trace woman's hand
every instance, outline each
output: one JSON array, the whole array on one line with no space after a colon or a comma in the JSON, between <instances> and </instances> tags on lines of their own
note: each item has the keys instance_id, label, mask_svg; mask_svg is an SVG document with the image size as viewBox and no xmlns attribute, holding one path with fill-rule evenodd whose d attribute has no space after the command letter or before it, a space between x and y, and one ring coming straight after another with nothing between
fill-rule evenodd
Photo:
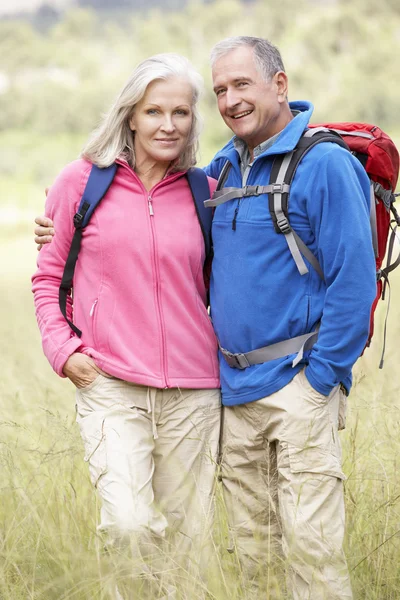
<instances>
[{"instance_id":1,"label":"woman's hand","mask_svg":"<svg viewBox=\"0 0 400 600\"><path fill-rule=\"evenodd\" d=\"M102 371L97 366L91 357L81 353L73 353L68 359L64 365L63 372L78 389L83 388L91 384Z\"/></svg>"},{"instance_id":2,"label":"woman's hand","mask_svg":"<svg viewBox=\"0 0 400 600\"><path fill-rule=\"evenodd\" d=\"M53 237L55 233L52 220L44 216L39 216L35 218L35 222L37 226L34 231L35 235L35 241L37 245L37 250L40 251L43 245L51 242Z\"/></svg>"}]
</instances>

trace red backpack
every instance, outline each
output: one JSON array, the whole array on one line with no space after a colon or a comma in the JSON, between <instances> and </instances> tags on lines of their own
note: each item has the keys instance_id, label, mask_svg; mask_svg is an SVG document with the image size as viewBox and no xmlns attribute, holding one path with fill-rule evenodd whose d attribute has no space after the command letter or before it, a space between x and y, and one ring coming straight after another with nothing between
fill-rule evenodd
<instances>
[{"instance_id":1,"label":"red backpack","mask_svg":"<svg viewBox=\"0 0 400 600\"><path fill-rule=\"evenodd\" d=\"M380 298L384 298L389 273L400 264L400 254L392 264L391 262L397 226L400 225L400 218L394 206L396 196L395 192L399 173L399 154L391 138L377 126L363 123L326 123L322 125L310 125L310 128L326 128L339 134L344 140L352 153L357 157L364 167L371 181L371 226L375 252L377 279L377 294L371 310L369 337L366 346L370 345L374 330L374 315L376 307ZM386 266L382 266L387 249L387 255ZM383 366L384 347L379 368ZM392 232L388 245L389 232L391 228ZM385 335L386 333L386 319L385 321Z\"/></svg>"}]
</instances>

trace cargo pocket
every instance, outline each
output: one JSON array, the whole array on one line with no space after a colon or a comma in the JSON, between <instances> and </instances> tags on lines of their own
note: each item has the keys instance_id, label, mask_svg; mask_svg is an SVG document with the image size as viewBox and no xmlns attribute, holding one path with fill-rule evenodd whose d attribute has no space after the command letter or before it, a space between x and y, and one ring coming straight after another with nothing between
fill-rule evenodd
<instances>
[{"instance_id":1,"label":"cargo pocket","mask_svg":"<svg viewBox=\"0 0 400 600\"><path fill-rule=\"evenodd\" d=\"M339 399L338 422L338 430L344 430L346 426L347 406L347 396L345 392L341 389L340 390L339 394Z\"/></svg>"},{"instance_id":2,"label":"cargo pocket","mask_svg":"<svg viewBox=\"0 0 400 600\"><path fill-rule=\"evenodd\" d=\"M333 444L331 448L327 448L319 446L307 446L303 448L298 447L288 444L288 450L290 467L291 473L310 473L335 477L342 480L346 479L341 467L340 459L337 455L337 447Z\"/></svg>"},{"instance_id":3,"label":"cargo pocket","mask_svg":"<svg viewBox=\"0 0 400 600\"><path fill-rule=\"evenodd\" d=\"M104 415L93 413L83 418L79 416L79 411L76 419L79 427L85 450L84 461L89 463L89 471L91 480L95 488L97 488L100 480L107 471L107 451L106 444L105 421Z\"/></svg>"},{"instance_id":4,"label":"cargo pocket","mask_svg":"<svg viewBox=\"0 0 400 600\"><path fill-rule=\"evenodd\" d=\"M335 387L329 396L327 396L316 390L310 383L307 378L305 372L304 367L296 376L302 388L307 396L311 399L313 399L320 403L326 404L329 400L330 397L334 391Z\"/></svg>"}]
</instances>

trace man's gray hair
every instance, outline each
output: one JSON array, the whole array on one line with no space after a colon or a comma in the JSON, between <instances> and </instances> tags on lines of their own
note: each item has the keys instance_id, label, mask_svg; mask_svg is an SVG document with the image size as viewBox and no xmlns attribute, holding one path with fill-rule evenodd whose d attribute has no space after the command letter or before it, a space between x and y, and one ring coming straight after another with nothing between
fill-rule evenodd
<instances>
[{"instance_id":1,"label":"man's gray hair","mask_svg":"<svg viewBox=\"0 0 400 600\"><path fill-rule=\"evenodd\" d=\"M173 168L174 171L185 170L195 165L201 126L201 121L197 106L203 87L203 80L201 76L194 68L188 59L180 55L172 53L164 53L150 57L139 64L133 72L119 94L98 128L91 135L87 143L81 152L81 156L100 167L106 167L110 165L119 157L125 158L131 166L135 169L134 135L129 126L129 122L139 101L143 98L150 83L157 80L167 80L173 77L179 77L185 79L190 83L193 93L191 106L193 115L192 125L187 145Z\"/></svg>"},{"instance_id":2,"label":"man's gray hair","mask_svg":"<svg viewBox=\"0 0 400 600\"><path fill-rule=\"evenodd\" d=\"M281 55L277 47L267 40L263 38L245 36L229 37L216 44L212 49L210 59L212 68L217 60L239 47L246 46L253 48L255 61L258 68L266 81L268 81L279 71L285 71Z\"/></svg>"}]
</instances>

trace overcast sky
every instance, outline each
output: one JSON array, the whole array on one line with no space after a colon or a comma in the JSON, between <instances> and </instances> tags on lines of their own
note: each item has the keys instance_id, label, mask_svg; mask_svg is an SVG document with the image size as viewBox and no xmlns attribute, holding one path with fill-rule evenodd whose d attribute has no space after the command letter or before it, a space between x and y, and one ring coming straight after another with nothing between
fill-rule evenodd
<instances>
[{"instance_id":1,"label":"overcast sky","mask_svg":"<svg viewBox=\"0 0 400 600\"><path fill-rule=\"evenodd\" d=\"M0 0L0 16L17 12L26 11L35 11L41 4L45 4L50 5L56 8L59 8L69 4L73 4L73 0Z\"/></svg>"}]
</instances>

